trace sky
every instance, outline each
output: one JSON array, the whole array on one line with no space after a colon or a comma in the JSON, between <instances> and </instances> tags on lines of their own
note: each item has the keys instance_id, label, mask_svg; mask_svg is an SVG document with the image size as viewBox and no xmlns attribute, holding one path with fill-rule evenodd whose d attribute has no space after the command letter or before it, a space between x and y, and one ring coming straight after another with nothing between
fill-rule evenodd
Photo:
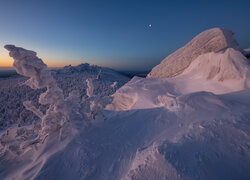
<instances>
[{"instance_id":1,"label":"sky","mask_svg":"<svg viewBox=\"0 0 250 180\"><path fill-rule=\"evenodd\" d=\"M36 51L49 67L60 67L71 64L75 65L86 62L90 63L122 70L149 70L154 66L160 63L162 59L187 43L196 35L205 30L216 27L220 27L232 30L235 34L236 39L242 48L246 48L250 46L250 25L249 21L250 15L250 0L189 0L163 0L145 0L141 1L137 0L40 0L0 0L0 67L7 66L12 66L13 60L8 56L8 52L2 47L6 44L13 44L17 46Z\"/></svg>"}]
</instances>

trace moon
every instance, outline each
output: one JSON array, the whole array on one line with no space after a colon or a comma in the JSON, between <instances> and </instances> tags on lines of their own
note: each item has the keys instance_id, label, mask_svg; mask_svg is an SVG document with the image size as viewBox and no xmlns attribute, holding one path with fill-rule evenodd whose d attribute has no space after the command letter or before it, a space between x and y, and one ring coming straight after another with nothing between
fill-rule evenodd
<instances>
[{"instance_id":1,"label":"moon","mask_svg":"<svg viewBox=\"0 0 250 180\"><path fill-rule=\"evenodd\" d=\"M152 26L152 24L149 24L150 29Z\"/></svg>"}]
</instances>

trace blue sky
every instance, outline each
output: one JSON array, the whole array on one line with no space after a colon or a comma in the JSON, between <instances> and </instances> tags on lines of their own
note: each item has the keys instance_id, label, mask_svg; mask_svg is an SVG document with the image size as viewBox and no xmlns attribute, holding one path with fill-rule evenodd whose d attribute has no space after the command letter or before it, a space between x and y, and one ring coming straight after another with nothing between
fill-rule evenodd
<instances>
[{"instance_id":1,"label":"blue sky","mask_svg":"<svg viewBox=\"0 0 250 180\"><path fill-rule=\"evenodd\" d=\"M11 61L3 47L6 44L12 44L36 51L41 58L50 66L60 66L85 62L107 66L119 69L134 70L149 70L155 65L172 52L184 45L199 33L207 29L215 27L221 27L230 29L235 33L235 37L243 49L250 46L250 25L249 21L250 13L249 9L250 5L250 0L205 1L201 0L193 1L161 1L111 0L102 0L98 1L92 0L69 0L65 1L61 0L0 0L0 66L9 65Z\"/></svg>"}]
</instances>

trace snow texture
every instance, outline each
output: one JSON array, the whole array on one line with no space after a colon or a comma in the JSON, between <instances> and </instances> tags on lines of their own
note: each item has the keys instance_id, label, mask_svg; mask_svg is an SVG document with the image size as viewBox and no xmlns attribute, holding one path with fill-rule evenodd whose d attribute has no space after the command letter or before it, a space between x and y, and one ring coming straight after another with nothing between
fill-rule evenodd
<instances>
[{"instance_id":1,"label":"snow texture","mask_svg":"<svg viewBox=\"0 0 250 180\"><path fill-rule=\"evenodd\" d=\"M233 37L233 32L224 29L218 28L212 28L214 29L207 30L201 33L195 37L187 44L170 55L165 58L160 64L153 68L151 72L149 73L147 77L152 78L164 78L173 77L178 75L182 73L191 63L194 60L199 56L206 53L213 52L217 52L223 50L227 48L233 48L236 50L242 51L235 39Z\"/></svg>"}]
</instances>

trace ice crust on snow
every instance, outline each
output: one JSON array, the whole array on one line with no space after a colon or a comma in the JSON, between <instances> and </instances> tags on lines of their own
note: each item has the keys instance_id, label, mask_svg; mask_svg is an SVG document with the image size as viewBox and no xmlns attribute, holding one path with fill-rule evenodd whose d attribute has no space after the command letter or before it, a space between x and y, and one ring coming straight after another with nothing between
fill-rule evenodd
<instances>
[{"instance_id":1,"label":"ice crust on snow","mask_svg":"<svg viewBox=\"0 0 250 180\"><path fill-rule=\"evenodd\" d=\"M217 52L224 49L229 48L233 48L236 50L242 51L235 39L233 37L233 32L231 31L219 28L212 28L214 29L207 30L201 33L195 37L188 43L184 46L165 58L160 64L153 68L151 72L149 73L147 77L156 78L164 78L173 77L178 75L182 73L191 63L194 60L200 55L211 52Z\"/></svg>"}]
</instances>

